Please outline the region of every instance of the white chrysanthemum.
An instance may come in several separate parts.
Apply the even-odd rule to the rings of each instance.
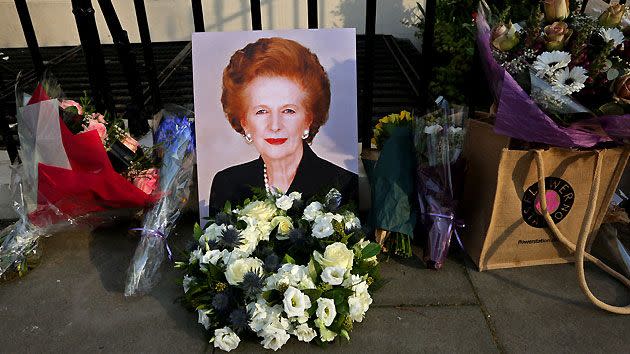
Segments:
[[[228,352],[232,350],[237,348],[240,342],[240,339],[237,334],[233,332],[233,330],[228,327],[225,327],[220,329],[216,329],[214,333],[214,347]]]
[[[427,126],[424,129],[424,133],[426,134],[433,135],[438,133],[443,130],[442,126],[441,126],[438,124],[433,124],[435,125]]]
[[[569,53],[562,51],[554,51],[550,52],[544,52],[538,56],[533,64],[533,67],[536,72],[536,75],[541,78],[546,76],[549,77],[553,76],[556,71],[565,67],[569,64],[571,60],[571,56]]]
[[[344,276],[346,272],[345,268],[334,266],[330,266],[325,268],[322,272],[321,277],[324,282],[334,286],[335,285],[341,285],[344,280]]]
[[[585,87],[584,83],[588,79],[587,72],[582,66],[577,66],[571,69],[567,68],[559,70],[555,75],[552,80],[552,89],[556,92],[563,95],[569,95],[579,91]]]
[[[599,32],[599,33],[603,38],[606,42],[608,42],[613,41],[615,47],[623,43],[624,39],[624,34],[617,28],[601,28]]]

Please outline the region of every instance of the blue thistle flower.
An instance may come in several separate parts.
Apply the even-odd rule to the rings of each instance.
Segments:
[[[280,267],[280,260],[277,254],[273,253],[272,253],[268,255],[267,255],[264,260],[264,267],[265,271],[270,272],[276,272]]]
[[[249,320],[247,312],[244,308],[239,308],[232,311],[229,316],[230,321],[231,325],[230,327],[237,333],[241,333],[245,331],[249,328],[248,324]]]
[[[229,308],[229,297],[226,293],[222,292],[224,293],[219,293],[214,296],[212,300],[212,304],[213,308],[220,312],[225,312],[230,309]]]
[[[246,298],[254,298],[261,293],[264,285],[264,280],[262,275],[256,272],[250,271],[245,273],[242,281],[239,285],[243,291]]]
[[[215,217],[215,223],[218,225],[223,225],[221,224],[229,225],[232,223],[228,214],[224,212],[219,212]]]
[[[289,231],[288,236],[290,241],[297,247],[301,248],[309,245],[311,240],[307,236],[303,229],[296,228]]]
[[[231,251],[235,248],[243,244],[243,242],[239,231],[232,226],[228,226],[222,233],[218,241],[218,246],[229,251]]]

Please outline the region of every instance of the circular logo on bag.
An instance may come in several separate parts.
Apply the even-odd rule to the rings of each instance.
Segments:
[[[566,217],[570,211],[573,205],[575,196],[574,191],[570,184],[562,179],[554,177],[547,177],[545,180],[546,193],[545,198],[548,210],[554,223],[558,223]],[[538,183],[534,183],[526,190],[522,198],[522,215],[525,222],[531,226],[538,228],[545,228],[547,224],[542,215],[541,208],[540,197],[538,191]]]

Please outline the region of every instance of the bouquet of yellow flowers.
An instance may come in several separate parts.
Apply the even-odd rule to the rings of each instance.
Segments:
[[[410,127],[413,120],[410,112],[403,110],[399,114],[393,113],[380,119],[376,125],[374,131],[373,137],[371,140],[371,145],[377,149],[382,150],[384,144],[391,135],[393,130],[398,127],[405,126]]]

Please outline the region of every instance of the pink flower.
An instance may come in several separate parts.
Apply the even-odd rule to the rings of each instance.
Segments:
[[[83,109],[80,104],[72,100],[62,100],[60,104],[60,108],[64,110],[69,107],[76,107],[77,110],[79,115],[83,115]]]
[[[90,119],[88,120],[89,124],[87,126],[83,126],[85,132],[93,130],[96,130],[103,143],[104,144],[105,144],[107,137],[107,129],[104,123],[102,123],[94,119]]]
[[[135,153],[137,150],[139,146],[139,144],[134,138],[127,134],[121,141],[121,143],[131,150],[131,151]]]
[[[91,120],[95,120],[103,124],[107,124],[106,120],[105,120],[103,115],[99,113],[94,113],[92,114],[87,116],[87,118]]]
[[[158,185],[159,177],[158,170],[155,168],[151,168],[144,171],[134,178],[133,182],[134,186],[135,186],[144,192],[149,195],[153,193],[157,189]]]

